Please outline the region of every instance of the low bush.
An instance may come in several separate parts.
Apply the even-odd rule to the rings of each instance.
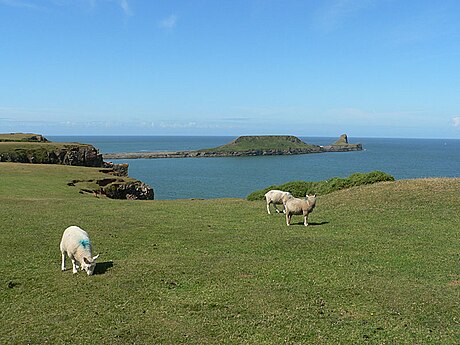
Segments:
[[[334,177],[328,180],[320,181],[296,181],[290,182],[280,185],[272,185],[264,189],[253,192],[247,196],[247,200],[252,201],[257,200],[261,200],[264,198],[264,194],[270,190],[277,189],[289,192],[296,197],[303,197],[307,194],[325,195],[342,189],[350,188],[355,186],[371,184],[386,181],[395,181],[394,177],[386,173],[379,171],[374,171],[367,173],[355,173],[345,178]]]

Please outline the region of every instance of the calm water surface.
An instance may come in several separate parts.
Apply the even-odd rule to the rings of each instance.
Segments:
[[[427,139],[349,138],[350,143],[362,143],[365,150],[356,152],[311,154],[304,155],[286,156],[202,158],[154,159],[112,160],[115,163],[129,163],[129,176],[143,181],[154,187],[156,199],[199,198],[244,197],[256,190],[272,185],[297,180],[319,181],[333,177],[345,177],[355,172],[365,172],[380,170],[388,173],[399,179],[430,177],[460,177],[460,140]],[[122,137],[104,136],[56,136],[48,138],[53,141],[68,141],[92,144],[99,149],[101,153],[120,152],[162,151],[189,150],[214,147],[228,143],[236,137],[227,137],[131,136]],[[312,144],[327,145],[333,142],[338,138],[300,137],[304,141]]]

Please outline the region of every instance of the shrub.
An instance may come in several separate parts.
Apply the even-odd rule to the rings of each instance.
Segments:
[[[355,173],[345,178],[341,178],[335,177],[328,180],[314,182],[310,181],[296,181],[290,182],[280,185],[273,185],[261,190],[253,192],[247,196],[247,200],[251,201],[263,199],[265,193],[272,189],[277,189],[289,192],[296,197],[303,197],[307,194],[325,195],[339,190],[361,185],[371,184],[386,181],[395,181],[394,177],[386,173],[379,171],[375,171],[367,173]]]

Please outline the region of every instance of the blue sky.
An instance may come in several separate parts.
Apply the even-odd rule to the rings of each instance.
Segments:
[[[303,136],[337,136],[343,133],[360,137],[460,138],[460,1],[362,0],[217,0],[0,0],[0,132],[34,132],[46,135],[199,135],[288,134]]]

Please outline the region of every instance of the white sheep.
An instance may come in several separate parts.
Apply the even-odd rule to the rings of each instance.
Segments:
[[[276,204],[283,204],[283,213],[285,212],[284,205],[286,201],[293,197],[289,192],[285,192],[280,190],[269,190],[264,196],[266,200],[267,211],[269,215],[270,213],[270,204],[272,204],[278,214],[279,213],[281,212],[276,206]]]
[[[99,255],[92,257],[92,246],[87,232],[77,226],[70,226],[64,231],[60,245],[60,249],[62,254],[62,271],[66,270],[65,260],[66,262],[66,253],[72,261],[74,274],[78,272],[78,268],[81,267],[81,270],[85,270],[88,275],[92,275],[96,265],[96,260],[99,256]]]
[[[286,218],[286,222],[289,227],[292,215],[304,215],[304,225],[308,227],[308,215],[312,212],[315,207],[316,203],[316,194],[312,195],[307,194],[306,199],[292,198],[288,200],[284,205]]]

